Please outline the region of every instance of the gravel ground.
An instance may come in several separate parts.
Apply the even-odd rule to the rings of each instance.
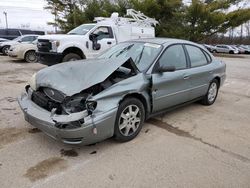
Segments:
[[[102,142],[91,146],[80,147],[61,144],[53,140],[24,121],[23,115],[18,106],[16,99],[22,91],[27,81],[33,73],[45,66],[38,64],[30,64],[19,61],[14,61],[4,56],[0,56],[0,135],[0,180],[2,188],[42,187],[46,188],[51,187],[55,188],[60,187],[159,187],[250,187],[250,56],[231,58],[218,57],[227,63],[227,79],[220,91],[217,100],[214,105],[206,107],[197,103],[186,106],[147,121],[140,134],[137,138],[127,143],[118,143],[111,139]]]

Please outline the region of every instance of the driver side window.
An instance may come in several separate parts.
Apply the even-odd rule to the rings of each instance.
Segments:
[[[187,65],[185,53],[183,48],[182,45],[173,45],[166,49],[165,51],[160,58],[159,63],[160,66],[173,66],[177,69],[175,70],[186,69],[187,67]]]
[[[28,42],[33,41],[33,36],[25,36],[27,37],[23,37],[21,41],[24,42]]]
[[[97,40],[100,40],[104,38],[113,38],[113,36],[112,29],[109,27],[105,27],[101,26],[103,27],[99,27],[92,33],[96,35],[97,35]]]

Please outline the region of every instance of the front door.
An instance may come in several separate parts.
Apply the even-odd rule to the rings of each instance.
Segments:
[[[113,31],[111,27],[107,26],[100,26],[96,28],[91,34],[95,34],[97,37],[97,43],[101,44],[100,45],[100,49],[94,49],[93,44],[94,43],[90,40],[88,41],[89,57],[87,58],[94,58],[98,56],[99,54],[113,46],[116,45],[116,39],[115,39]]]
[[[154,66],[175,66],[176,70],[174,72],[154,73],[152,75],[152,90],[153,108],[153,112],[161,111],[162,110],[188,101],[190,97],[189,92],[191,86],[189,80],[190,75],[190,71],[188,67],[186,56],[182,44],[177,44],[179,45],[174,45],[167,48],[160,58],[158,62],[156,63],[160,64]]]

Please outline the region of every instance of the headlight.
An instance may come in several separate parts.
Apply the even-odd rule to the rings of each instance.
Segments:
[[[52,52],[56,52],[57,51],[57,47],[60,45],[60,41],[54,40],[55,41],[50,41],[51,43],[51,50]]]
[[[36,74],[37,73],[33,74],[29,82],[30,87],[34,90],[38,89],[36,87]]]
[[[97,105],[97,102],[95,101],[86,101],[86,109],[91,112],[92,112],[96,109]]]

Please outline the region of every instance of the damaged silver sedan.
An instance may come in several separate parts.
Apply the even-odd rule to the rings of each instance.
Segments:
[[[223,83],[225,79],[225,64],[217,60],[203,47],[194,43],[182,40],[172,39],[154,38],[156,39],[144,39],[126,42],[121,43],[111,48],[96,59],[75,61],[56,65],[41,70],[32,76],[30,83],[26,86],[25,91],[19,98],[19,104],[24,113],[25,119],[31,124],[53,138],[69,144],[83,144],[85,145],[98,142],[113,136],[119,141],[128,141],[137,136],[140,131],[145,120],[150,117],[168,109],[191,102],[200,100],[202,104],[210,105],[215,102],[219,88]]]

